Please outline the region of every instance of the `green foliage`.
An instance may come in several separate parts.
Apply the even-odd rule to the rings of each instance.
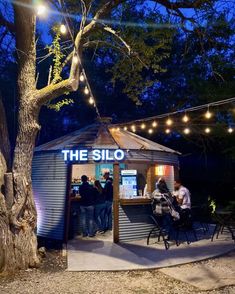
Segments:
[[[213,200],[209,195],[208,200],[208,204],[211,209],[211,213],[214,214],[216,209],[216,204],[215,200]]]
[[[50,109],[52,109],[56,111],[57,112],[59,112],[63,106],[69,105],[74,103],[74,100],[72,99],[63,99],[63,100],[58,102],[54,104],[49,104],[47,107]]]
[[[52,42],[51,46],[48,47],[49,53],[53,55],[53,68],[52,72],[53,78],[53,83],[55,84],[61,81],[62,79],[61,75],[62,69],[62,60],[65,56],[61,50],[60,39],[61,41],[61,34],[59,25],[55,25],[52,30],[53,30],[54,36],[53,42]]]

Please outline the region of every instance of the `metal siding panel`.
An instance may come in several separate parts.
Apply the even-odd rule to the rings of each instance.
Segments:
[[[38,215],[37,228],[37,232],[38,236],[60,240],[63,240],[64,234],[64,222],[66,198],[67,170],[67,166],[64,162],[60,153],[36,153],[33,158],[32,173],[33,191]]]
[[[153,227],[152,221],[151,220],[149,216],[153,213],[152,212],[151,205],[135,205],[133,206],[119,206],[119,240],[122,241],[126,241],[142,239],[147,238],[149,232]]]

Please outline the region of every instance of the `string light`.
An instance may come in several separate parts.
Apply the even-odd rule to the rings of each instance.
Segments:
[[[83,74],[81,74],[79,80],[80,78],[81,83],[82,82],[86,79],[85,78]]]
[[[150,134],[154,133],[153,132],[153,129],[149,129],[148,132]]]
[[[89,100],[89,104],[94,104],[94,100],[93,97],[90,97]]]
[[[73,62],[74,64],[78,64],[79,60],[78,56],[76,55],[74,55],[73,58]]]
[[[172,131],[170,129],[166,129],[165,132],[167,134],[168,134]]]
[[[146,127],[147,126],[143,123],[143,125],[142,123],[140,127],[142,128],[140,129],[145,129]]]
[[[166,125],[171,126],[173,123],[172,119],[168,118],[166,121]]]
[[[205,127],[205,133],[209,134],[211,131],[211,129],[207,127],[206,129]]]
[[[183,131],[185,135],[186,134],[187,135],[191,132],[189,128],[185,128]]]
[[[152,124],[152,127],[155,127],[153,128],[157,127],[157,122],[155,120]]]
[[[47,14],[47,10],[48,10],[46,6],[42,4],[40,4],[36,6],[36,14],[39,16],[45,16]]]
[[[131,128],[133,132],[136,132],[136,128],[135,125],[132,125]]]
[[[205,112],[205,117],[206,119],[210,119],[212,117],[212,113],[209,111],[209,107],[208,105],[208,109],[206,113]]]
[[[84,90],[84,92],[87,96],[89,94],[89,90],[87,86],[86,86]]]
[[[231,133],[229,134],[233,133],[234,129],[233,131],[233,128],[229,127],[228,129],[228,133]]]
[[[128,128],[125,126],[124,129],[126,132]]]
[[[185,114],[182,119],[183,122],[186,123],[189,121],[189,117]]]
[[[66,34],[67,33],[67,29],[65,25],[63,24],[61,24],[60,29],[61,34]]]
[[[119,126],[118,128],[116,128],[117,131],[121,131],[120,130]]]

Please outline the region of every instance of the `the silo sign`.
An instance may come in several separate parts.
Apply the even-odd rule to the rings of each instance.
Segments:
[[[81,149],[71,150],[65,149],[67,150],[62,150],[62,153],[65,161],[82,162],[88,161],[90,159],[94,161],[121,161],[123,160],[125,156],[125,152],[123,150],[119,149],[114,150],[102,149],[93,149],[95,150]]]

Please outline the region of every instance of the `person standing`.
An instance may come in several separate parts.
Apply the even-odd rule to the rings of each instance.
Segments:
[[[79,193],[81,197],[80,204],[81,217],[82,229],[83,237],[93,237],[95,236],[94,223],[94,214],[95,196],[94,189],[88,182],[88,177],[84,174],[81,178],[82,183],[80,187],[79,188]]]
[[[95,222],[97,226],[99,234],[100,233],[104,233],[106,227],[105,222],[105,213],[106,207],[104,190],[102,186],[101,185],[99,180],[96,180],[94,183],[94,187],[96,194],[95,207],[95,211],[94,216]]]
[[[105,217],[106,225],[105,229],[108,230],[112,230],[112,214],[113,196],[113,181],[111,177],[110,176],[109,172],[105,172],[104,177],[105,181],[106,180],[104,188],[105,202],[106,206]]]

